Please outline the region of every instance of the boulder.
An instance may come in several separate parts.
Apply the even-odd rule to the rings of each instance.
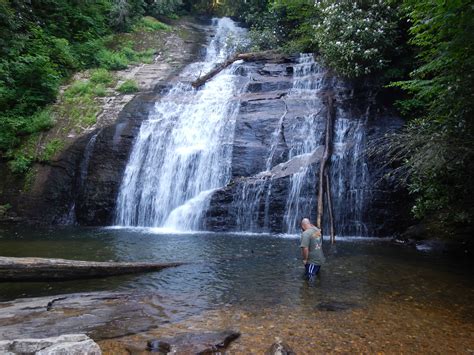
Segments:
[[[279,341],[275,343],[265,352],[265,355],[296,355],[296,354],[288,344],[284,342],[280,341]]]
[[[84,334],[66,334],[55,337],[35,339],[36,338],[26,338],[0,341],[0,353],[7,355],[14,354],[26,354],[49,355],[99,355],[102,353],[98,345],[90,338]]]

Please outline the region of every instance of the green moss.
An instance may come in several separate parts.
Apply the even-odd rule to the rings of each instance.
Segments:
[[[127,80],[122,84],[121,84],[117,90],[120,92],[125,94],[137,92],[139,90],[138,85],[135,80]]]

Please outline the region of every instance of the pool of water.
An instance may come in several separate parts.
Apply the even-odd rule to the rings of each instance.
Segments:
[[[186,327],[210,327],[230,321],[241,329],[266,329],[265,335],[280,333],[291,339],[292,316],[297,317],[294,321],[317,325],[309,314],[330,315],[343,324],[350,324],[350,319],[365,319],[358,312],[366,315],[380,308],[376,317],[408,327],[411,322],[419,322],[416,310],[435,312],[437,317],[453,322],[453,334],[460,325],[468,327],[468,342],[474,340],[472,331],[474,284],[472,277],[472,264],[468,258],[453,256],[437,249],[395,246],[387,239],[340,238],[335,246],[326,245],[327,260],[315,284],[308,284],[302,277],[303,270],[297,236],[207,233],[177,234],[150,229],[109,229],[59,228],[39,230],[9,228],[0,230],[0,256],[15,256],[57,257],[84,260],[107,261],[154,261],[158,262],[183,261],[189,264],[153,273],[68,282],[0,283],[0,299],[5,300],[16,298],[89,291],[137,291],[160,294],[164,306],[180,316],[171,322],[176,327],[186,321]],[[298,339],[296,348],[304,352],[307,347],[318,346]],[[379,350],[383,348],[357,347],[362,351]],[[248,346],[238,343],[241,351],[249,351]],[[388,350],[407,351],[402,346]],[[450,331],[440,328],[440,334]],[[259,348],[256,343],[249,350]],[[325,325],[332,324],[327,318]]]

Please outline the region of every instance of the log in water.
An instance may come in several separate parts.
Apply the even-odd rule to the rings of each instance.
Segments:
[[[57,259],[26,257],[27,258],[9,257],[0,257],[0,282],[11,281],[43,281],[47,280],[54,281],[102,277],[127,274],[136,273],[159,271],[166,268],[182,265],[183,263],[124,262],[100,262]]]

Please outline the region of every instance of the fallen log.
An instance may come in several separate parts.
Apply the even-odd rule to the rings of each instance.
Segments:
[[[29,257],[25,258],[11,257],[0,257],[0,282],[13,281],[55,281],[103,277],[127,274],[158,271],[165,268],[178,266],[185,263],[164,263],[142,262],[104,262],[82,261],[59,259],[39,258]]]
[[[198,88],[204,84],[223,70],[232,64],[236,61],[240,60],[249,61],[253,61],[271,58],[275,58],[279,56],[278,52],[270,51],[264,51],[260,52],[255,52],[243,53],[235,55],[229,58],[224,62],[218,65],[208,73],[201,77],[200,77],[190,84],[195,88]]]

